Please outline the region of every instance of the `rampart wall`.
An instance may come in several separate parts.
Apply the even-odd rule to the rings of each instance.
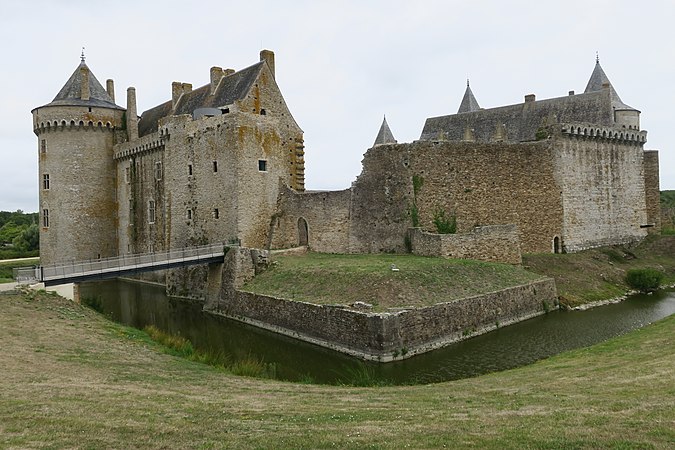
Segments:
[[[661,232],[662,227],[660,197],[660,188],[658,151],[651,150],[644,152],[644,162],[645,194],[647,213],[647,223],[655,225],[648,229],[649,233],[653,233],[657,234]]]
[[[424,232],[419,228],[409,228],[408,235],[410,240],[412,253],[424,256],[436,256],[471,259],[495,262],[502,262],[512,264],[522,264],[518,231],[515,225],[509,225],[496,225],[477,227],[473,229],[468,233],[452,234],[437,234]]]
[[[648,232],[639,226],[648,223],[645,202],[645,175],[643,161],[643,143],[639,140],[621,139],[618,134],[612,137],[580,135],[567,133],[554,139],[556,150],[554,154],[554,176],[558,184],[564,212],[564,236],[563,245],[566,251],[576,251],[600,246],[632,242],[642,239]]]
[[[259,257],[247,249],[238,248],[228,251],[222,275],[223,285],[219,298],[206,303],[209,311],[363,358],[385,362],[398,358],[410,357],[492,329],[538,315],[556,307],[556,290],[553,279],[546,279],[496,292],[422,308],[383,313],[368,313],[341,306],[317,305],[239,291],[235,288],[253,275]]]
[[[405,237],[408,228],[413,224],[413,213],[419,217],[419,226],[426,231],[436,231],[433,223],[434,215],[441,210],[456,216],[458,233],[468,233],[476,226],[510,224],[518,225],[522,252],[551,252],[554,238],[562,233],[563,214],[560,188],[555,174],[553,141],[514,144],[499,143],[485,144],[439,141],[435,142],[421,141],[408,144],[379,145],[367,151],[363,160],[363,170],[353,185],[350,237],[350,251],[372,253],[392,251],[405,252]]]
[[[307,245],[314,251],[328,253],[348,253],[351,189],[339,191],[307,191],[299,193],[288,188],[282,188],[279,199],[278,214],[273,220],[272,226],[273,230],[272,248],[286,248],[304,245],[302,227],[307,225]]]

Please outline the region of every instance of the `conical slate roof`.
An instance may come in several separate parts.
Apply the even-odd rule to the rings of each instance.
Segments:
[[[44,106],[93,106],[117,109],[125,109],[113,103],[113,101],[85,63],[83,59],[66,83],[55,97],[52,102]],[[89,90],[89,99],[85,100],[81,98],[83,79],[83,72],[82,68],[89,72],[88,76]]]
[[[635,110],[635,109],[623,103],[601,66],[597,57],[596,59],[596,64],[584,92],[585,93],[595,92],[603,90],[603,85],[607,84],[609,85],[612,107],[616,110]]]
[[[469,81],[467,79],[467,85],[465,93],[459,108],[458,113],[477,111],[481,109],[469,85]]]
[[[390,129],[386,120],[386,116],[385,116],[375,141],[373,145],[374,146],[382,144],[393,144],[397,143],[397,142],[392,133]]]

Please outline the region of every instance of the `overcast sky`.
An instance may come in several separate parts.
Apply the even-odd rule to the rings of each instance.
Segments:
[[[583,92],[599,52],[601,65],[624,102],[641,111],[641,127],[649,132],[646,149],[660,149],[661,189],[675,189],[675,148],[672,137],[675,94],[675,1],[600,0],[569,1],[363,1],[171,1],[116,0],[112,2],[54,0],[0,1],[0,39],[3,59],[0,82],[3,93],[0,107],[0,210],[38,211],[37,137],[32,133],[31,109],[50,102],[79,64],[81,47],[85,47],[87,65],[105,87],[105,79],[114,78],[117,103],[125,107],[127,86],[136,86],[139,113],[171,98],[171,81],[191,82],[195,88],[208,83],[210,66],[241,69],[257,62],[262,47],[276,52],[276,77],[290,110],[305,133],[307,189],[345,189],[360,172],[363,153],[373,144],[384,114],[398,142],[418,140],[426,117],[456,113],[468,79],[481,108],[521,103],[525,94],[534,93],[539,99],[563,96],[570,90]]]

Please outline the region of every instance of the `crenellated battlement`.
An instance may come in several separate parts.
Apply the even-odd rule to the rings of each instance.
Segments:
[[[148,135],[131,142],[126,142],[115,146],[118,150],[114,153],[113,160],[122,160],[137,155],[153,151],[158,149],[164,147],[165,143],[164,134],[164,129],[158,138],[157,134]]]
[[[643,145],[647,140],[647,131],[641,130],[599,126],[595,125],[574,123],[564,123],[560,125],[560,132],[564,135],[578,138],[589,139],[597,139],[625,141],[637,143]]]
[[[37,135],[47,132],[54,131],[92,130],[107,131],[112,131],[116,128],[110,120],[102,121],[101,120],[95,121],[85,121],[78,118],[76,121],[76,119],[49,120],[41,122],[35,126],[33,131]]]

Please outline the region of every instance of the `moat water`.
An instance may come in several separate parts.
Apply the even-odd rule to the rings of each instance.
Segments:
[[[163,287],[116,280],[81,284],[81,298],[99,298],[103,313],[118,322],[141,329],[151,324],[169,333],[182,336],[190,340],[197,349],[225,353],[232,361],[254,358],[275,366],[276,378],[291,381],[312,381],[318,383],[349,383],[353,374],[366,368],[372,377],[394,384],[431,383],[469,377],[526,365],[561,352],[594,344],[644,326],[675,313],[675,290],[662,291],[649,295],[635,295],[625,301],[584,311],[557,311],[457,343],[441,349],[400,361],[385,364],[367,363],[337,352],[203,312],[201,304],[167,297]]]

